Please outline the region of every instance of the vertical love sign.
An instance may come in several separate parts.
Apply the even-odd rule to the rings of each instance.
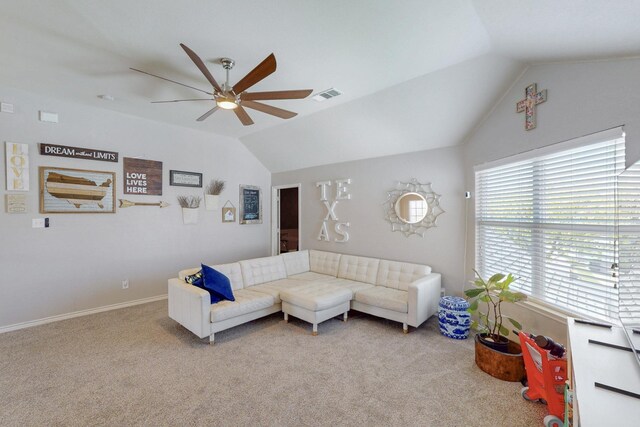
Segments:
[[[22,144],[6,142],[6,189],[10,191],[29,191],[29,169],[28,144]]]
[[[349,241],[349,234],[347,229],[351,226],[349,222],[340,222],[336,212],[336,208],[340,200],[351,200],[351,195],[347,186],[351,183],[351,179],[340,179],[333,181],[322,181],[316,182],[316,187],[320,187],[320,200],[326,208],[326,214],[324,218],[320,229],[318,233],[317,239],[321,241],[331,241],[329,230],[330,221],[333,221],[333,231],[339,237],[334,237],[334,241],[338,243],[343,243]],[[335,183],[335,193],[328,189]],[[335,195],[333,199],[330,199],[331,195]]]

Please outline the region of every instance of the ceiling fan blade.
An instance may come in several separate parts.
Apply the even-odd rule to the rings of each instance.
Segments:
[[[191,86],[166,78],[150,73],[138,69],[132,68],[130,67],[131,70],[148,75],[167,81],[192,89],[211,95],[213,95],[213,93],[204,90]]]
[[[157,101],[153,101],[150,103],[173,103],[177,102],[196,101],[214,101],[214,99],[211,99],[208,98],[204,99],[181,99],[177,100]]]
[[[248,126],[253,124],[254,123],[246,111],[242,106],[238,106],[237,108],[233,109],[233,111],[244,126]]]
[[[185,45],[181,43],[180,45],[187,54],[212,85],[217,92],[222,92],[221,88],[212,75],[200,57],[193,51]]]
[[[219,109],[220,108],[216,105],[215,107],[208,111],[204,114],[195,120],[199,121],[203,121]]]
[[[306,98],[312,92],[312,88],[307,90],[295,90],[279,91],[257,92],[248,93],[246,92],[241,95],[241,100],[269,100],[292,99],[299,99]]]
[[[276,60],[274,54],[272,53],[243,78],[232,87],[235,94],[239,94],[268,76],[276,70]]]
[[[262,103],[251,101],[247,101],[243,100],[242,105],[248,108],[254,109],[259,111],[285,119],[288,119],[296,116],[297,113],[286,110],[268,105]]]

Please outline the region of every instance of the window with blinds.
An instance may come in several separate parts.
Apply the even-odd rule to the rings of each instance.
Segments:
[[[537,299],[568,312],[594,318],[607,319],[617,317],[618,297],[616,266],[617,203],[616,196],[617,177],[624,169],[624,137],[621,127],[531,152],[476,169],[476,268],[484,278],[496,273],[511,273],[518,278],[511,286]]]
[[[619,285],[619,316],[624,325],[635,327],[640,327],[640,163],[636,163],[621,174],[618,180],[618,219]]]

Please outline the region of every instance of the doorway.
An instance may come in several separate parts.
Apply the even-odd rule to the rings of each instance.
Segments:
[[[272,204],[273,208],[272,217],[272,253],[275,255],[288,252],[294,252],[300,250],[299,235],[300,237],[300,184],[286,185],[273,187],[272,198]]]

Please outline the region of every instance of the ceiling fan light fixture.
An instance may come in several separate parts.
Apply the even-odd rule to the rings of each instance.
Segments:
[[[216,100],[216,104],[221,108],[223,109],[230,110],[237,108],[238,106],[234,99],[220,97]]]

